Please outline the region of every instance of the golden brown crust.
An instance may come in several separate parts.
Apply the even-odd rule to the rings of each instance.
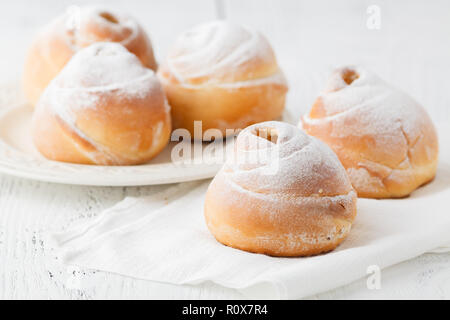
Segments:
[[[236,151],[242,154],[249,150],[244,140],[251,137],[251,132],[254,128],[265,126],[278,129],[280,153],[278,170],[271,175],[266,171],[268,167],[260,163],[256,165],[243,164],[239,165],[237,161],[226,164],[212,182],[207,192],[204,211],[208,228],[218,241],[228,246],[246,251],[274,256],[307,256],[332,251],[347,237],[356,214],[356,194],[353,190],[344,169],[334,154],[325,146],[316,140],[301,134],[299,129],[292,131],[289,125],[272,122],[266,122],[245,129],[238,138]]]
[[[438,139],[433,123],[423,108],[406,95],[390,87],[377,77],[360,68],[347,67],[336,71],[333,75],[326,91],[317,99],[308,115],[302,118],[301,126],[309,134],[318,138],[328,144],[336,153],[347,171],[359,197],[376,198],[395,198],[407,196],[416,189],[434,178],[436,172],[438,159]],[[357,75],[350,81],[345,81],[345,76],[350,71]],[[341,77],[345,82],[338,82]]]
[[[33,42],[28,51],[24,65],[23,84],[25,95],[30,103],[35,106],[39,98],[52,79],[54,79],[76,52],[96,42],[112,41],[123,44],[128,50],[136,55],[146,67],[156,70],[157,66],[150,41],[144,30],[132,19],[124,15],[94,7],[82,7],[78,13],[80,18],[75,23],[80,24],[72,29],[68,24],[73,17],[66,14],[56,19],[43,29]]]
[[[225,135],[227,129],[241,129],[253,124],[271,119],[277,119],[282,115],[285,104],[285,94],[287,90],[286,86],[274,83],[268,84],[263,84],[251,87],[242,87],[234,89],[223,88],[214,86],[200,88],[186,87],[174,81],[167,80],[160,71],[159,76],[164,86],[169,102],[172,107],[172,116],[174,128],[184,128],[194,134],[194,121],[202,121],[203,130],[213,129],[218,129]]]
[[[190,30],[182,35],[171,50],[165,62],[158,71],[158,75],[163,85],[172,109],[174,128],[186,128],[193,134],[194,121],[202,121],[203,130],[218,129],[225,135],[227,129],[242,129],[249,125],[260,122],[275,119],[281,116],[285,105],[285,96],[288,90],[284,76],[278,66],[272,49],[265,38],[241,27],[222,22],[213,22]]]
[[[45,91],[37,106],[33,119],[33,130],[34,142],[39,151],[47,158],[58,161],[85,164],[112,165],[133,165],[147,162],[158,154],[167,144],[170,138],[171,128],[170,111],[162,88],[153,72],[143,67],[138,59],[120,45],[115,44],[99,43],[79,52]],[[76,82],[80,87],[73,87],[75,78],[71,70],[80,70],[78,63],[89,63],[86,59],[90,59],[98,50],[105,50],[117,64],[105,65],[108,69],[98,77],[103,81],[110,73],[134,70],[140,74],[139,78],[129,79],[123,83],[110,83],[97,87],[83,87],[83,83]],[[131,65],[125,70],[114,70],[121,65],[121,60]],[[83,75],[76,74],[81,77],[80,82],[84,81]],[[94,60],[93,64],[100,66]]]
[[[205,202],[205,215],[208,227],[218,241],[228,246],[247,251],[275,256],[308,256],[327,252],[336,248],[346,237],[350,231],[352,223],[356,215],[356,194],[351,195],[351,202],[344,198],[340,201],[334,201],[328,197],[305,197],[305,199],[290,199],[286,191],[286,196],[272,197],[248,193],[244,197],[237,189],[233,189],[225,180],[223,176],[218,176],[209,188]],[[230,198],[237,198],[241,201],[230,201]]]

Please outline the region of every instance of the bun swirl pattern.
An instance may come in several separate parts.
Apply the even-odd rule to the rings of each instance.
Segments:
[[[332,75],[324,92],[318,97],[309,114],[302,118],[301,126],[307,133],[316,137],[328,144],[336,153],[346,169],[359,196],[373,198],[404,197],[423,184],[433,179],[436,172],[438,157],[438,141],[435,128],[424,108],[404,93],[390,86],[374,74],[360,67],[345,67],[337,70]]]
[[[285,98],[287,87],[285,78],[276,61],[275,55],[268,41],[260,34],[244,27],[221,21],[216,21],[198,26],[184,33],[178,38],[158,72],[160,78],[165,88],[171,105],[174,124],[175,128],[186,128],[193,133],[193,121],[202,121],[204,129],[217,128],[225,134],[226,129],[240,129],[254,123],[274,119],[280,116],[284,108]]]
[[[207,192],[205,204],[205,216],[208,227],[219,242],[232,247],[248,251],[276,256],[307,256],[332,250],[342,242],[349,232],[356,213],[356,195],[345,171],[335,154],[323,143],[289,124],[277,122],[266,122],[251,126],[242,131],[236,141],[234,153],[214,179]]]
[[[144,163],[160,152],[168,142],[171,130],[170,111],[162,88],[153,71],[144,67],[135,55],[126,50],[122,45],[113,43],[97,43],[78,52],[58,76],[51,83],[45,91],[38,104],[33,119],[33,132],[35,144],[41,153],[48,158],[59,161],[87,164],[112,165],[124,165]]]
[[[137,56],[146,67],[156,70],[157,66],[155,60],[151,43],[145,32],[135,20],[124,14],[94,6],[83,6],[68,12],[57,18],[41,30],[31,45],[26,58],[24,70],[24,90],[30,103],[34,106],[42,93],[53,78],[57,75],[76,52],[97,42],[113,42],[120,43]]]

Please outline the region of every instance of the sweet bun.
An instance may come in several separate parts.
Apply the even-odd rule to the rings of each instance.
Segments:
[[[146,67],[156,70],[156,64],[151,43],[147,35],[135,20],[119,12],[92,6],[86,6],[72,10],[54,20],[39,33],[33,42],[28,52],[24,67],[23,85],[25,94],[30,103],[34,106],[42,93],[49,83],[57,75],[76,52],[96,42],[115,42],[120,43],[137,56]]]
[[[218,241],[228,246],[246,251],[274,256],[307,256],[323,253],[334,249],[346,238],[356,215],[356,194],[342,165],[331,149],[317,139],[309,136],[296,127],[285,123],[271,121],[250,126],[242,131],[236,141],[233,157],[230,157],[210,185],[206,197],[204,211],[208,228]]]
[[[72,163],[106,165],[128,165],[145,163],[159,153],[169,141],[171,130],[170,111],[162,87],[153,71],[143,66],[139,59],[118,43],[96,43],[78,52],[46,89],[38,103],[32,121],[34,142],[38,150],[48,159]]]
[[[345,167],[355,189],[360,197],[377,198],[394,198],[407,196],[417,188],[435,177],[438,159],[438,141],[435,128],[424,108],[407,95],[389,85],[372,73],[360,67],[345,67],[336,70],[331,77],[325,90],[317,99],[308,115],[304,116],[301,121],[301,127],[309,134],[318,138],[326,143],[334,150]]]
[[[173,124],[175,128],[185,128],[194,134],[194,121],[202,121],[202,130],[219,129],[224,136],[227,129],[241,129],[251,124],[278,118],[282,114],[285,104],[285,97],[288,89],[285,78],[277,63],[275,55],[269,43],[261,34],[251,31],[246,28],[223,21],[216,21],[198,26],[182,34],[171,49],[166,60],[158,71],[158,75],[165,89],[172,111]]]

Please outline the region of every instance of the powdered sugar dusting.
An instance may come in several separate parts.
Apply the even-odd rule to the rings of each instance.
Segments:
[[[76,53],[75,55],[61,72],[55,82],[60,88],[69,89],[83,88],[94,90],[100,90],[104,89],[109,90],[113,88],[126,87],[128,83],[133,82],[136,92],[142,92],[147,83],[142,83],[145,78],[153,78],[153,84],[157,86],[158,82],[152,70],[143,67],[138,58],[124,47],[116,43],[105,43],[96,43]]]
[[[234,156],[230,157],[221,172],[231,182],[243,189],[262,194],[273,195],[287,195],[298,197],[308,197],[314,195],[318,197],[349,193],[352,189],[350,182],[343,167],[337,157],[330,148],[316,138],[310,137],[294,126],[285,123],[270,121],[251,126],[242,131],[236,141]],[[277,136],[274,143],[255,134],[256,130],[270,128]]]
[[[331,77],[324,92],[318,97],[322,102],[325,114],[321,117],[316,119],[305,115],[303,122],[312,124],[333,121],[333,130],[330,134],[334,137],[343,138],[349,136],[361,136],[373,135],[381,145],[395,148],[400,143],[406,143],[402,131],[407,135],[409,140],[415,140],[420,134],[420,130],[430,118],[421,106],[406,94],[390,86],[374,74],[360,67],[339,68]],[[342,79],[342,71],[351,68],[359,74],[359,78],[348,86]]]
[[[53,110],[69,123],[74,123],[71,113],[81,108],[95,108],[102,94],[114,93],[116,95],[132,100],[136,98],[142,98],[156,92],[162,92],[162,87],[153,71],[144,67],[137,57],[120,44],[114,43],[96,43],[77,52],[61,72],[50,84],[44,94],[52,102]]]
[[[64,33],[69,38],[69,42],[78,49],[82,48],[99,41],[99,40],[117,42],[126,45],[138,35],[140,27],[136,21],[130,17],[120,12],[98,6],[82,6],[73,11],[69,11],[57,20],[61,21],[65,25]],[[98,31],[93,32],[93,26]]]
[[[228,158],[224,166],[211,183],[206,197],[205,212],[208,225],[218,240],[232,246],[253,252],[261,252],[278,255],[300,255],[323,252],[334,247],[347,236],[356,213],[356,194],[342,165],[330,148],[315,138],[308,136],[296,127],[286,123],[270,121],[250,126],[241,132],[235,142],[234,155]],[[214,214],[219,214],[217,220]]]
[[[284,74],[281,70],[276,73],[272,75],[267,77],[241,81],[214,84],[214,86],[218,88],[229,89],[235,89],[252,87],[259,86],[269,85],[273,84],[283,86],[287,86],[287,81]],[[206,83],[198,84],[182,83],[181,85],[186,88],[194,89],[198,89],[203,88],[210,86],[210,82]],[[162,77],[160,78],[163,83],[168,80]]]
[[[438,149],[436,132],[430,118],[423,107],[406,94],[399,90],[389,85],[373,73],[360,67],[344,67],[336,70],[331,77],[325,89],[318,99],[310,114],[302,118],[303,126],[307,131],[329,143],[340,156],[347,161],[347,170],[354,186],[360,192],[364,190],[384,190],[385,181],[391,181],[395,179],[402,179],[410,184],[420,184],[420,179],[429,179],[428,175],[415,181],[414,171],[409,174],[405,171],[414,167],[431,165],[436,162]],[[424,148],[431,152],[426,152],[426,159],[422,156]],[[396,173],[404,172],[396,178]]]
[[[97,151],[92,154],[87,154],[88,157],[94,160],[98,152],[107,157],[114,163],[120,163],[119,159],[105,147],[91,139],[77,127],[77,115],[80,110],[90,108],[96,109],[101,104],[101,100],[108,96],[113,96],[128,101],[136,101],[136,99],[143,99],[154,94],[156,96],[163,96],[163,89],[152,69],[145,68],[137,57],[120,44],[116,43],[96,43],[77,52],[61,72],[50,84],[44,92],[41,98],[42,103],[49,105],[52,111],[81,138],[96,147]],[[155,138],[160,136],[163,127],[159,123],[154,129]],[[170,108],[165,100],[165,108],[168,114]],[[140,137],[136,135],[136,145],[140,144]]]
[[[167,62],[169,68],[178,80],[183,83],[189,83],[196,79],[204,77],[222,78],[226,74],[228,78],[232,78],[235,70],[243,66],[254,58],[271,64],[276,60],[272,49],[270,45],[262,35],[246,28],[223,21],[214,21],[196,27],[183,33],[177,40],[168,57]]]

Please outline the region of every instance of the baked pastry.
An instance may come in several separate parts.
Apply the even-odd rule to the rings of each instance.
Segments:
[[[202,130],[219,129],[223,135],[230,135],[225,130],[242,129],[252,124],[278,118],[282,114],[285,104],[285,96],[288,90],[285,78],[277,63],[275,55],[268,41],[260,34],[243,27],[222,21],[216,21],[198,26],[182,34],[171,49],[166,60],[158,71],[158,75],[165,89],[170,104],[172,108],[172,116],[174,128],[186,128],[194,135],[194,121],[202,121]]]
[[[435,128],[430,118],[422,106],[402,92],[390,86],[372,73],[360,67],[346,67],[335,70],[325,90],[317,99],[308,115],[304,116],[301,121],[302,128],[309,134],[318,138],[326,143],[334,150],[345,167],[355,189],[360,197],[377,198],[394,198],[407,196],[418,187],[431,180],[435,176],[438,159],[438,141]]]
[[[139,59],[118,43],[96,43],[78,52],[46,89],[38,102],[32,121],[34,142],[38,150],[46,157],[52,160],[84,164],[111,165],[128,165],[145,163],[159,153],[168,143],[171,131],[170,108],[167,103],[162,87],[153,71],[143,66]]]
[[[138,56],[142,63],[147,67],[156,70],[156,64],[151,43],[145,32],[135,20],[121,13],[102,8],[91,6],[77,7],[54,20],[39,33],[33,42],[28,52],[25,63],[23,81],[25,95],[30,103],[34,106],[42,93],[49,83],[57,75],[76,52],[96,42],[117,42],[122,44],[129,50]]]
[[[246,251],[274,256],[307,256],[323,253],[334,249],[346,238],[356,215],[356,194],[342,165],[330,148],[316,138],[308,136],[296,127],[289,124],[271,121],[250,126],[242,131],[237,138],[233,157],[230,157],[210,185],[206,195],[204,212],[208,228],[218,241],[228,246]]]

